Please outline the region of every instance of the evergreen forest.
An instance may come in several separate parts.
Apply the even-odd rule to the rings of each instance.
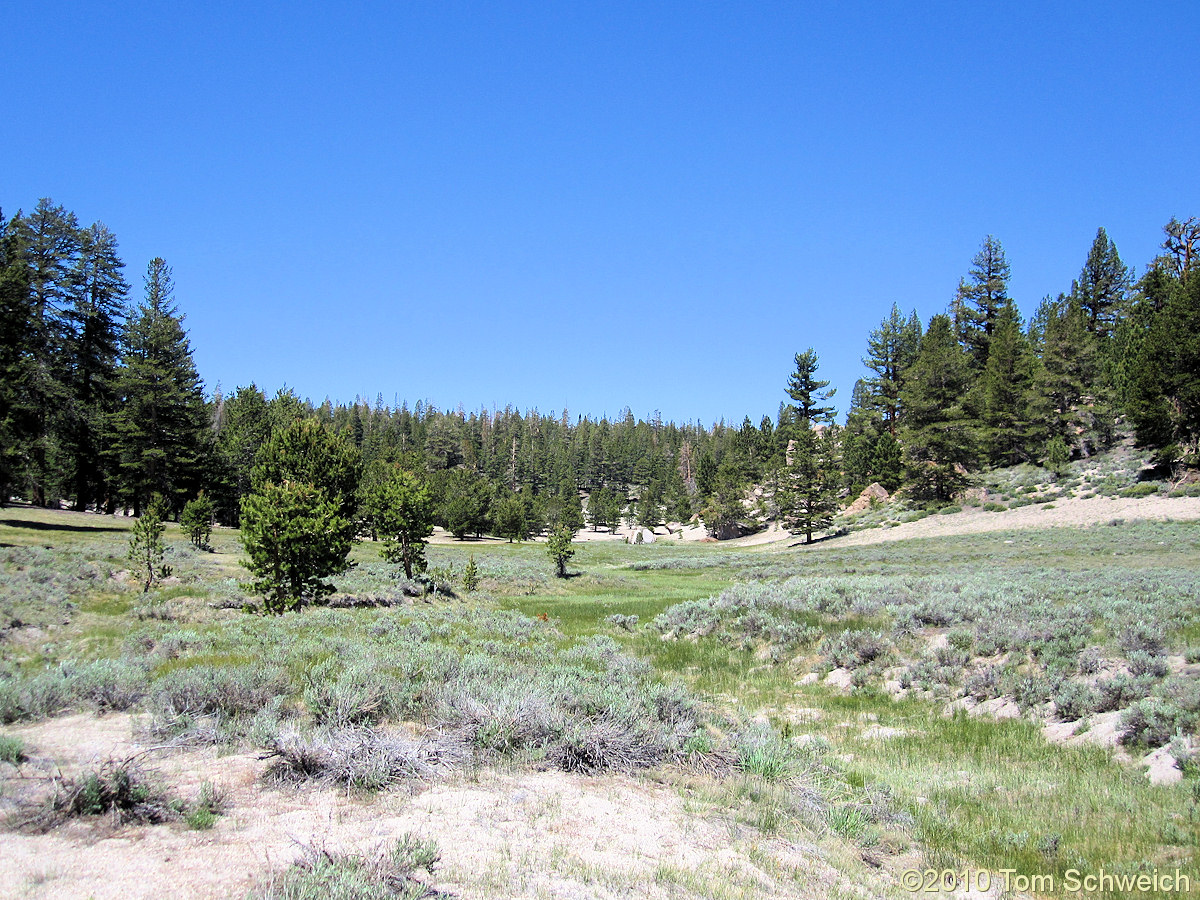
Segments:
[[[428,494],[433,521],[459,537],[490,534],[517,540],[558,528],[613,528],[622,521],[646,527],[698,519],[716,537],[736,536],[774,519],[811,539],[845,498],[876,482],[919,503],[940,504],[959,494],[984,467],[1033,462],[1054,469],[1102,451],[1126,434],[1150,449],[1165,472],[1200,464],[1200,220],[1171,220],[1164,228],[1160,254],[1138,270],[1124,261],[1103,227],[1080,253],[1079,276],[1025,319],[1009,291],[1010,263],[999,239],[987,235],[953,292],[949,307],[927,319],[893,305],[863,340],[863,362],[869,374],[855,384],[845,419],[836,421],[828,382],[820,379],[819,349],[799,345],[776,417],[710,425],[640,419],[627,408],[614,418],[537,411],[440,409],[421,401],[389,407],[381,399],[314,403],[286,389],[267,391],[254,384],[209,393],[196,367],[170,265],[159,257],[148,262],[137,286],[126,270],[115,235],[100,222],[85,227],[64,207],[44,198],[34,210],[0,218],[0,496],[48,506],[140,514],[158,497],[172,519],[202,496],[220,524],[238,525],[262,447],[296,420],[312,420],[346,448],[344,494],[356,499],[338,512],[369,530],[372,491],[398,470]]]

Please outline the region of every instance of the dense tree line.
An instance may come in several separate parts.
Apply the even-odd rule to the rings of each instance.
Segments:
[[[896,307],[870,335],[865,364],[875,375],[858,383],[842,439],[846,482],[857,487],[876,479],[892,490],[904,484],[917,499],[948,500],[979,467],[1086,457],[1110,445],[1123,427],[1131,427],[1140,445],[1157,448],[1163,466],[1196,465],[1200,424],[1197,388],[1200,383],[1200,279],[1196,275],[1200,226],[1194,219],[1168,223],[1162,253],[1137,280],[1101,227],[1070,290],[1042,301],[1030,321],[1025,323],[1008,291],[1010,267],[999,241],[988,236],[945,313],[933,316],[923,331],[915,313],[906,319]]]
[[[984,465],[1061,461],[1094,454],[1130,427],[1140,443],[1157,448],[1163,465],[1195,465],[1200,438],[1200,227],[1194,219],[1168,223],[1162,252],[1137,279],[1100,228],[1074,283],[1024,321],[1009,291],[1010,265],[998,239],[986,238],[946,309],[926,322],[894,306],[866,339],[866,376],[855,385],[845,423],[837,426],[814,349],[799,353],[776,418],[710,426],[638,419],[627,409],[613,419],[515,410],[441,410],[425,404],[313,403],[283,389],[269,396],[254,384],[205,396],[176,300],[170,267],[160,258],[149,263],[135,304],[113,234],[100,223],[83,228],[72,213],[44,199],[33,212],[0,222],[0,491],[41,504],[140,512],[157,496],[173,517],[200,494],[217,521],[235,525],[252,509],[256,528],[269,518],[263,492],[316,482],[317,473],[271,471],[271,442],[317,439],[312,429],[337,438],[345,483],[313,493],[290,487],[272,502],[337,519],[345,533],[378,537],[410,574],[421,569],[419,542],[429,519],[460,537],[489,533],[516,540],[557,529],[651,527],[699,516],[712,533],[726,537],[768,516],[809,537],[828,523],[841,498],[874,481],[929,502],[949,499]],[[755,507],[747,501],[752,484],[761,487]],[[303,435],[288,430],[298,421],[310,422]],[[274,458],[304,457],[275,447]]]
[[[209,438],[209,412],[174,297],[171,270],[161,258],[149,262],[144,281],[144,299],[133,306],[115,236],[100,222],[83,229],[72,212],[43,199],[33,212],[0,220],[0,488],[5,498],[16,492],[40,505],[67,499],[77,510],[95,506],[111,511],[125,505],[138,512],[157,494],[175,512],[204,485],[204,451]]]

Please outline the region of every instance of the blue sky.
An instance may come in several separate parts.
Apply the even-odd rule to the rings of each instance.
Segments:
[[[504,406],[614,415],[623,407],[680,421],[774,417],[796,352],[813,346],[845,409],[869,332],[895,302],[927,317],[944,309],[985,234],[1001,239],[1013,269],[1011,291],[1028,315],[1043,296],[1068,289],[1100,225],[1139,271],[1156,253],[1165,221],[1200,214],[1200,180],[1195,177],[1199,20],[1194,3],[909,3],[394,3],[18,4],[6,13],[4,121],[0,152],[0,203],[7,215],[46,196],[115,230],[137,295],[147,260],[159,254],[172,266],[199,368],[209,387],[291,385],[302,397],[424,399],[442,407]]]

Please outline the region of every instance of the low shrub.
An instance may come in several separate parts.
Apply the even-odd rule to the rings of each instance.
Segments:
[[[388,714],[388,679],[380,670],[376,661],[368,657],[343,667],[339,660],[331,657],[309,669],[304,677],[306,683],[303,693],[303,699],[308,710],[317,724],[336,728],[362,724],[367,725],[376,723]]]
[[[735,766],[769,781],[784,781],[799,773],[801,760],[793,744],[783,740],[775,729],[763,726],[746,729],[738,734],[735,743]]]
[[[1126,732],[1120,737],[1123,744],[1138,744],[1153,748],[1164,746],[1177,736],[1193,732],[1200,717],[1196,712],[1183,709],[1173,702],[1156,697],[1150,697],[1133,703],[1121,720]]]
[[[886,635],[879,631],[857,630],[848,630],[826,637],[820,645],[820,651],[834,666],[852,669],[868,664],[885,657],[891,652],[892,646]]]
[[[149,781],[144,771],[133,760],[107,761],[101,767],[58,782],[54,793],[41,803],[17,811],[11,824],[18,830],[43,833],[73,818],[109,815],[118,823],[156,824],[178,818],[178,804],[172,804],[161,790]]]
[[[1104,661],[1104,656],[1103,649],[1099,647],[1093,646],[1085,649],[1079,652],[1077,662],[1077,670],[1080,675],[1090,675],[1098,673],[1100,671]]]
[[[964,690],[966,694],[980,703],[1004,695],[1004,681],[1002,669],[997,666],[989,666],[983,670],[973,673],[966,678],[964,685]]]
[[[1140,650],[1136,650],[1128,654],[1128,666],[1131,674],[1136,677],[1141,676],[1148,676],[1154,678],[1163,678],[1168,674],[1169,668],[1165,656],[1150,653]]]
[[[467,757],[464,749],[455,739],[415,740],[403,735],[386,733],[363,727],[352,727],[329,731],[302,733],[290,729],[281,731],[271,742],[270,748],[275,759],[266,772],[266,780],[278,783],[321,781],[368,791],[377,791],[402,780],[430,778],[443,773]]]
[[[208,830],[214,826],[219,816],[225,812],[226,806],[224,794],[210,782],[205,781],[201,785],[199,795],[196,801],[182,810],[188,827],[194,830]]]
[[[14,736],[0,734],[0,762],[8,763],[14,766],[19,766],[26,759],[24,742]]]
[[[1071,681],[1066,681],[1053,698],[1058,716],[1065,721],[1073,721],[1092,714],[1097,710],[1100,700],[1100,694],[1096,689],[1084,683]]]
[[[973,631],[967,628],[957,628],[950,631],[947,637],[948,645],[958,651],[968,653],[973,649],[975,642],[975,637]]]
[[[276,698],[288,695],[292,690],[291,682],[285,671],[276,666],[256,664],[218,666],[198,665],[175,669],[159,679],[152,687],[160,710],[181,716],[194,717],[209,715],[235,716],[252,715],[270,705]]]
[[[74,667],[65,664],[53,669],[49,669],[28,677],[0,676],[0,724],[42,719],[56,714],[70,707],[76,700]]]
[[[1137,498],[1146,497],[1159,492],[1161,485],[1149,482],[1142,482],[1120,491],[1120,497]]]
[[[253,895],[254,900],[421,900],[428,897],[443,896],[416,876],[420,870],[431,876],[441,856],[434,841],[425,841],[412,834],[406,834],[389,849],[380,849],[369,855],[348,854],[319,849],[308,848],[303,859],[273,878]]]
[[[606,617],[605,621],[617,629],[629,632],[635,631],[639,621],[638,615],[630,615],[614,614]]]
[[[1122,674],[1118,674],[1112,678],[1098,682],[1096,686],[1099,694],[1097,712],[1113,711],[1122,709],[1149,696],[1154,687],[1155,679],[1144,676],[1138,677]]]
[[[1162,626],[1145,622],[1136,622],[1123,627],[1118,639],[1118,644],[1127,655],[1140,651],[1155,656],[1162,656],[1166,647],[1165,638]]]

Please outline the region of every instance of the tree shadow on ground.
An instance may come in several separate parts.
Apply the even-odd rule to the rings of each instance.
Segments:
[[[119,527],[99,526],[85,526],[57,523],[42,522],[17,519],[0,519],[0,525],[5,525],[16,528],[40,531],[62,531],[82,533],[95,532],[124,532],[129,529]]]

